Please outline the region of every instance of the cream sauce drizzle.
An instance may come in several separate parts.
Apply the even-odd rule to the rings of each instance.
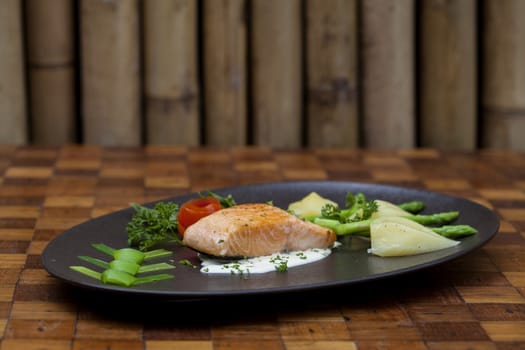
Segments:
[[[240,275],[251,274],[260,274],[274,271],[286,271],[291,268],[315,262],[323,259],[329,256],[333,252],[331,248],[321,249],[323,248],[315,248],[306,250],[276,253],[271,255],[234,260],[227,260],[200,255],[199,256],[202,262],[200,272],[208,274],[236,274]],[[334,247],[341,245],[337,241]]]

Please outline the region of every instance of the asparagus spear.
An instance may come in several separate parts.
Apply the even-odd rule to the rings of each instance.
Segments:
[[[373,219],[369,219],[360,221],[341,224],[339,221],[327,219],[318,218],[313,220],[313,222],[321,226],[332,229],[338,236],[347,235],[354,235],[368,237],[370,234],[370,225]],[[426,215],[411,215],[406,217],[427,226],[432,225],[442,225],[448,223],[457,218],[457,212],[445,212],[441,213]],[[440,227],[436,227],[430,228],[435,232],[449,238],[458,238],[473,234],[477,232],[475,229],[467,225],[448,225]]]
[[[477,230],[472,227],[468,225],[447,225],[440,227],[432,228],[433,231],[447,238],[456,239],[471,235],[477,233]]]
[[[440,226],[451,222],[459,217],[459,211],[451,211],[449,212],[442,212],[433,214],[423,215],[418,214],[416,215],[412,215],[405,217],[414,221],[426,226],[433,225]]]
[[[400,208],[410,213],[415,214],[421,212],[425,207],[425,206],[424,202],[420,201],[409,201],[411,202],[402,203],[398,205]]]

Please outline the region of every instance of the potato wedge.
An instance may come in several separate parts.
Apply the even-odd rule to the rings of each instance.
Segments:
[[[376,203],[378,208],[376,212],[372,214],[372,218],[386,217],[393,216],[407,216],[411,215],[411,214],[398,206],[390,202],[382,200],[375,200]]]
[[[322,207],[327,204],[331,204],[337,207],[337,203],[334,202],[321,196],[317,192],[312,192],[300,200],[289,204],[288,208],[293,214],[303,218],[311,216],[320,216]]]
[[[370,233],[371,247],[368,252],[382,257],[405,256],[426,253],[451,247],[458,245],[460,242],[446,238],[434,232],[429,228],[406,218],[394,216],[384,216],[373,220],[370,226]]]

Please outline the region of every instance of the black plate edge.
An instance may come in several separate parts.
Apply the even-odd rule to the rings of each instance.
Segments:
[[[411,192],[423,194],[444,196],[453,199],[468,202],[484,210],[495,219],[494,233],[489,237],[479,242],[471,249],[467,251],[461,251],[424,263],[408,268],[396,270],[395,274],[389,272],[372,275],[347,281],[345,280],[281,288],[268,288],[253,290],[216,291],[211,293],[207,291],[175,292],[171,291],[158,291],[152,290],[146,292],[126,287],[91,285],[63,279],[49,270],[45,261],[45,253],[55,240],[48,242],[41,255],[41,262],[49,274],[70,285],[84,289],[100,292],[107,292],[118,295],[124,293],[130,296],[135,296],[185,300],[200,299],[210,300],[216,298],[243,296],[252,296],[261,294],[268,295],[279,295],[307,291],[315,291],[344,286],[351,284],[362,284],[383,279],[390,279],[400,275],[408,274],[456,260],[480,248],[492,240],[499,230],[500,224],[500,219],[492,210],[480,204],[466,198],[424,189],[406,187],[368,182],[338,181],[324,180],[313,180],[291,181],[268,182],[225,187],[193,192],[176,196],[168,197],[158,200],[142,203],[144,205],[150,207],[159,202],[177,199],[181,203],[201,193],[210,191],[225,195],[232,189],[260,187],[269,186],[269,187],[290,185],[299,186],[305,185],[320,186],[337,185],[390,190],[394,192]],[[125,208],[87,220],[97,220],[116,213],[128,212],[134,210],[131,208]],[[56,238],[85,223],[85,222],[73,226],[59,234]]]

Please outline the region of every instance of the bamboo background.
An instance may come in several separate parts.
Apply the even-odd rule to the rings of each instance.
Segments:
[[[0,143],[19,144],[44,144],[85,143],[115,146],[134,146],[148,144],[206,145],[214,146],[260,145],[276,147],[349,147],[384,148],[433,147],[446,150],[473,150],[481,148],[503,148],[525,151],[525,31],[525,0],[113,0],[1,0],[0,8]]]

